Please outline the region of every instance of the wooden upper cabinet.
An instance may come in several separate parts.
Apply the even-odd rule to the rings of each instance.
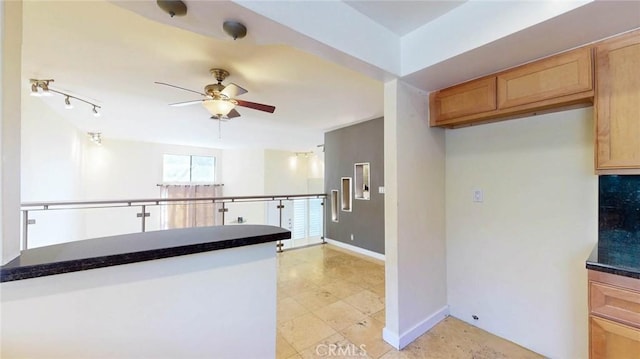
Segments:
[[[600,173],[640,174],[640,30],[605,41],[596,47],[596,72],[597,84],[595,101],[596,127],[596,170]]]
[[[490,77],[472,81],[442,90],[431,93],[430,98],[430,119],[433,126],[446,123],[452,119],[461,118],[465,116],[478,114],[496,109],[496,77]]]
[[[593,85],[592,72],[593,72],[591,48],[579,48],[579,49],[547,58],[506,71],[497,76],[498,100],[498,108],[502,109],[554,99],[558,99],[562,97],[593,90]]]
[[[430,126],[456,127],[489,122],[530,115],[537,113],[555,111],[568,106],[583,104],[589,105],[593,102],[594,92],[593,65],[592,47],[584,47],[530,63],[489,76],[431,93],[430,98]]]

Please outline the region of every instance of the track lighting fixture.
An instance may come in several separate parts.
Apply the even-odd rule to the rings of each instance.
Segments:
[[[100,113],[97,111],[102,107],[100,106],[88,101],[72,95],[53,89],[49,87],[49,83],[55,81],[52,79],[41,80],[37,79],[30,79],[31,89],[30,95],[35,97],[46,96],[50,96],[54,93],[61,95],[65,97],[64,101],[66,109],[71,109],[74,107],[71,102],[71,98],[72,99],[85,103],[92,106],[92,112],[95,117],[99,117]]]
[[[102,145],[102,140],[101,133],[99,132],[89,132],[87,133],[91,141],[95,143],[97,145]]]
[[[54,81],[53,79],[41,80],[30,79],[31,87],[31,91],[30,95],[35,97],[46,96],[51,96],[51,93],[49,87],[49,83]]]

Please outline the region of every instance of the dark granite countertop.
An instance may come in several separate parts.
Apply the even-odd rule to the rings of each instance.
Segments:
[[[637,238],[634,233],[620,230],[600,231],[598,244],[593,250],[586,262],[586,268],[589,269],[623,276],[640,279],[640,238]]]
[[[91,239],[35,248],[23,251],[18,257],[0,268],[0,282],[5,282],[71,272],[131,263],[191,254],[263,243],[291,238],[291,232],[280,227],[261,225],[235,225],[229,226],[202,227],[156,231]]]

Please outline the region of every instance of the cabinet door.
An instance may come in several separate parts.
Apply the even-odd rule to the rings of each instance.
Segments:
[[[496,109],[496,77],[490,77],[472,81],[432,93],[430,100],[430,121],[432,125],[438,125],[461,117],[489,111]]]
[[[595,104],[596,112],[596,169],[600,170],[615,169],[640,169],[640,31],[605,42],[597,48],[596,62],[597,76],[597,83]]]
[[[637,359],[640,352],[640,330],[635,329],[593,316],[590,316],[590,359]]]
[[[562,98],[560,97],[593,90],[593,81],[592,50],[588,47],[579,49],[528,64],[506,71],[498,76],[497,80],[498,94],[498,109],[502,109],[554,99]]]

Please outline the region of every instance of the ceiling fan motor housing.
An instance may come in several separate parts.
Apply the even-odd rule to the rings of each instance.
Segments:
[[[220,92],[226,87],[220,83],[216,83],[218,84],[210,84],[206,86],[205,85],[204,91],[206,94],[212,97],[220,97]]]

